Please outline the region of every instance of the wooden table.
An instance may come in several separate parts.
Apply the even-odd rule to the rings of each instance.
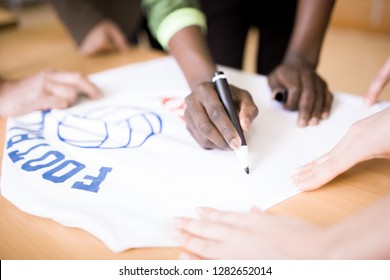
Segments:
[[[30,215],[21,211],[0,195],[0,259],[143,259],[177,259],[180,248],[154,248],[132,249],[122,253],[112,253],[100,240],[80,229],[65,227],[51,220]],[[72,42],[60,24],[51,24],[17,30],[8,30],[0,34],[0,75],[9,78],[21,77],[42,69],[50,67],[67,70],[77,70],[87,74],[131,63],[144,61],[166,55],[146,49],[131,47],[127,53],[106,55],[94,58],[83,58],[78,55]],[[380,160],[372,160],[356,166],[340,176],[319,190],[300,194],[273,207],[267,212],[298,217],[320,225],[327,225],[345,218],[384,195],[390,193],[390,161]],[[0,147],[4,146],[5,119],[1,119],[0,124]],[[0,160],[3,155],[0,151]]]
[[[15,14],[7,9],[2,7],[0,7],[0,29],[10,27],[16,26],[18,22],[18,20]]]

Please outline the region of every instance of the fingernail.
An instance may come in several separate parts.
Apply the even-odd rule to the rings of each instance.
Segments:
[[[298,126],[301,127],[306,127],[307,125],[307,121],[303,119],[299,119],[298,122]]]
[[[366,107],[370,107],[372,104],[371,100],[370,100],[366,98],[365,100],[364,98],[363,105]]]
[[[310,119],[309,124],[309,125],[314,126],[319,124],[319,119],[316,117],[314,117]]]
[[[329,118],[329,113],[327,112],[323,112],[321,116],[322,119],[324,120]]]

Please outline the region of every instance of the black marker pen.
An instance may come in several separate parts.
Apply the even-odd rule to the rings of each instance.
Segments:
[[[248,153],[248,148],[244,136],[242,129],[240,125],[238,116],[237,115],[232,96],[225,74],[221,71],[217,71],[214,75],[212,81],[218,94],[221,101],[233,125],[237,131],[241,139],[242,143],[240,147],[234,150],[236,155],[240,161],[246,173],[249,174]]]
[[[278,88],[273,90],[273,98],[277,101],[281,103],[285,103],[286,102],[288,97],[288,93],[286,89],[280,88]]]

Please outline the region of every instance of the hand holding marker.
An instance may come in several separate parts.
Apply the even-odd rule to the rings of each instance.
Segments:
[[[215,88],[224,107],[224,108],[228,115],[233,125],[237,131],[241,139],[241,147],[234,150],[236,155],[240,161],[242,166],[247,174],[249,174],[248,154],[248,150],[242,129],[240,125],[239,121],[234,104],[227,80],[225,74],[221,71],[217,71],[214,75],[212,80],[214,84]]]

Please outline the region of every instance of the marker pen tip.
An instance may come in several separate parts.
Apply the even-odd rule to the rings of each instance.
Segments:
[[[246,167],[245,170],[246,173],[249,174],[249,167]]]

